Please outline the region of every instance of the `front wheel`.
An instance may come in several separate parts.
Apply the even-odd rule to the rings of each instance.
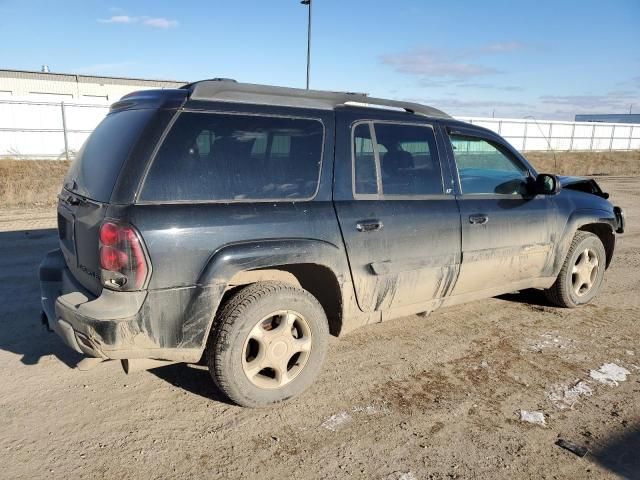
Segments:
[[[305,290],[281,282],[258,282],[243,288],[232,296],[217,315],[207,347],[207,359],[210,372],[215,383],[229,399],[240,405],[250,407],[262,407],[287,400],[300,394],[314,381],[321,369],[328,346],[328,323],[323,309],[315,297]]]
[[[606,254],[601,240],[593,233],[578,231],[573,239],[562,268],[555,282],[550,289],[545,291],[547,298],[555,305],[568,308],[574,308],[589,302],[596,296],[600,289],[603,281],[606,264]]]

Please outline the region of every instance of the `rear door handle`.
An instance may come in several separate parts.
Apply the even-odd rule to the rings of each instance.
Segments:
[[[484,214],[474,214],[469,216],[469,222],[472,224],[479,225],[483,225],[487,223],[488,223],[489,219],[488,215]]]
[[[372,219],[365,220],[357,221],[356,228],[358,232],[367,232],[378,231],[382,229],[383,225],[380,220]]]

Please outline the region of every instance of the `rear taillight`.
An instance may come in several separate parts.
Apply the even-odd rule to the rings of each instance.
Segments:
[[[105,286],[121,290],[133,290],[142,288],[147,280],[149,269],[149,263],[139,234],[132,226],[112,221],[106,221],[101,226],[99,236],[99,253],[102,281]]]

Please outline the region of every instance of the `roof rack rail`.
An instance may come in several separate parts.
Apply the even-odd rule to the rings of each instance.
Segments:
[[[331,110],[338,106],[354,103],[364,106],[390,107],[396,109],[401,109],[409,113],[438,118],[451,118],[449,115],[435,108],[415,103],[371,97],[363,93],[341,92],[335,92],[241,83],[228,79],[205,80],[188,84],[181,88],[190,90],[190,99],[209,101],[224,101],[244,103],[279,105],[285,106],[315,108]]]

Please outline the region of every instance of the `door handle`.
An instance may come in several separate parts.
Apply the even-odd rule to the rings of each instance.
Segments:
[[[383,225],[381,221],[373,219],[369,219],[367,220],[362,220],[357,222],[356,226],[357,232],[367,232],[378,231],[382,229]]]
[[[489,219],[488,215],[484,214],[474,214],[469,216],[469,221],[471,224],[478,225],[483,225],[487,223],[488,223]]]

